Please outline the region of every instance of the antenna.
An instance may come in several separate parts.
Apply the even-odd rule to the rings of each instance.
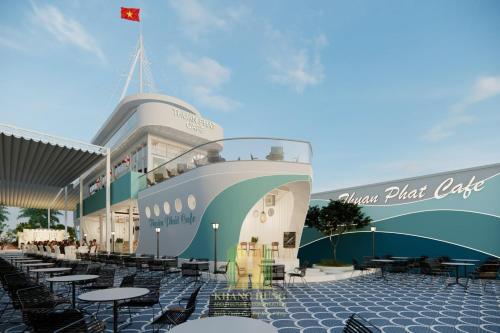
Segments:
[[[131,81],[134,74],[137,63],[139,63],[139,92],[143,94],[144,88],[144,79],[150,82],[146,82],[146,86],[148,86],[150,91],[157,91],[154,83],[153,78],[146,55],[144,47],[142,32],[140,32],[139,39],[133,57],[132,65],[131,65],[122,93],[120,97],[120,101],[124,98],[128,90]]]

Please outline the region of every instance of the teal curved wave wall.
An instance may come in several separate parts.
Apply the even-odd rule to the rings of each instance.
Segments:
[[[298,175],[276,175],[254,178],[240,182],[222,191],[209,205],[202,217],[199,228],[193,240],[190,245],[180,256],[185,258],[198,257],[208,258],[213,261],[214,249],[214,232],[210,224],[216,222],[220,224],[217,236],[218,260],[224,260],[227,255],[226,251],[232,248],[238,244],[241,227],[244,220],[247,214],[254,204],[267,193],[277,187],[290,183],[298,181],[311,181],[310,176]]]
[[[430,239],[414,236],[381,232],[375,233],[375,254],[379,256],[386,255],[416,257],[423,255],[434,257],[445,255],[455,258],[468,258],[482,260],[489,256],[481,252],[469,249],[464,247]],[[337,250],[337,259],[343,262],[350,263],[353,258],[359,261],[365,256],[371,256],[372,250],[372,237],[371,232],[356,232],[342,235]],[[325,258],[332,258],[332,251],[328,239],[321,238],[315,242],[303,247],[299,248],[299,257],[302,262],[306,260],[310,263],[316,263]],[[303,238],[307,238],[307,234],[316,234],[316,230],[307,227],[304,231]]]
[[[439,199],[433,197],[419,201],[388,205],[367,205],[362,207],[364,213],[372,218],[373,224],[358,232],[344,236],[338,248],[338,255],[344,260],[349,261],[353,258],[361,258],[367,255],[371,255],[371,232],[366,233],[372,225],[377,227],[377,235],[381,240],[378,255],[389,254],[404,256],[439,255],[477,257],[491,256],[500,257],[500,175],[496,174],[486,181],[482,190],[471,194],[466,200],[461,193],[452,193],[443,198]],[[301,259],[311,261],[332,257],[329,242],[325,239],[314,241],[325,237],[315,229],[306,228],[303,233],[301,247],[299,254]],[[309,204],[320,206],[326,205],[329,200],[313,198]],[[426,177],[422,177],[422,183],[426,182]],[[411,245],[414,249],[408,252]],[[398,182],[404,184],[404,180]]]

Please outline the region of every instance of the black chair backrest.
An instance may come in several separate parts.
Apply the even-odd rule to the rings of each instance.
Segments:
[[[186,305],[186,312],[192,313],[195,311],[196,303],[197,296],[201,288],[201,286],[199,286],[190,296],[188,301]]]
[[[209,301],[209,310],[208,315],[209,317],[222,316],[230,316],[247,317],[252,318],[252,312],[251,307],[252,305],[250,295],[249,293],[241,292],[218,292],[211,295]]]
[[[132,274],[124,276],[121,282],[120,287],[131,287],[134,285],[134,281],[136,274]]]
[[[285,266],[283,265],[273,265],[272,268],[272,280],[285,280]]]
[[[26,311],[30,309],[53,309],[55,306],[55,304],[52,293],[43,286],[40,285],[22,289],[17,290],[17,296],[20,302],[22,311]]]
[[[72,270],[72,274],[74,275],[83,274],[87,274],[88,264],[84,264],[80,263],[76,265],[75,265]]]
[[[105,332],[106,327],[105,323],[99,321],[94,316],[89,318],[82,318],[71,323],[54,331],[54,333],[98,333]]]
[[[359,316],[358,317],[355,313],[349,317],[343,330],[343,332],[350,333],[377,333],[381,332],[378,328],[374,326],[364,319]]]

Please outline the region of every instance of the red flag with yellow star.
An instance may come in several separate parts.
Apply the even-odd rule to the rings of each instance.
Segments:
[[[134,21],[140,21],[139,12],[140,14],[140,9],[138,8],[131,8],[121,7],[121,18],[124,19]]]

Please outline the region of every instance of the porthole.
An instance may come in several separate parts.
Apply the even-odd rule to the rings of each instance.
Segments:
[[[175,209],[177,213],[180,213],[182,210],[182,203],[181,199],[177,198],[175,201]]]
[[[164,212],[167,215],[169,215],[171,210],[170,208],[170,204],[166,201],[165,201],[163,206]]]
[[[192,210],[194,210],[196,207],[196,197],[195,199],[194,195],[190,194],[187,199],[188,207]]]
[[[154,204],[153,211],[154,211],[154,215],[157,217],[158,217],[160,213],[160,209],[158,205],[159,204]]]
[[[151,211],[149,207],[150,206],[146,206],[145,211],[146,217],[149,218],[151,217]]]

